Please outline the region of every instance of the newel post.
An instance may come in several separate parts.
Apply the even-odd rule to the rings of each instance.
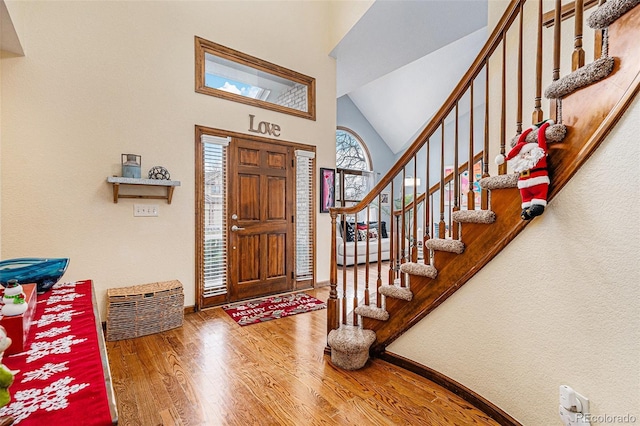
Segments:
[[[330,209],[331,221],[331,248],[330,271],[330,292],[329,299],[327,303],[327,336],[331,330],[339,329],[339,315],[338,308],[337,285],[337,263],[336,261],[337,257],[336,236],[337,238],[336,223],[337,213],[332,209]]]

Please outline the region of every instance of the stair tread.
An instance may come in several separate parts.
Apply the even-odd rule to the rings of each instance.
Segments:
[[[453,253],[460,254],[464,252],[465,246],[463,242],[458,240],[448,239],[433,238],[426,241],[425,244],[426,247],[433,250],[444,251]]]
[[[587,24],[594,29],[604,29],[624,14],[632,9],[637,5],[640,4],[640,1],[636,0],[624,0],[620,1],[609,1],[601,5],[591,14],[587,20]]]
[[[408,262],[403,264],[402,263],[400,270],[405,273],[415,275],[423,276],[434,279],[437,277],[438,272],[436,268],[428,264]]]
[[[614,57],[605,57],[596,60],[564,76],[550,84],[545,91],[545,97],[549,99],[557,99],[562,98],[580,89],[605,78],[612,72],[614,64]]]
[[[375,319],[382,321],[387,321],[389,318],[389,313],[383,308],[378,307],[374,305],[361,305],[355,308],[355,313],[364,317]]]
[[[494,212],[490,210],[460,210],[452,213],[452,220],[461,223],[471,223],[490,224],[495,222],[496,216]]]
[[[554,124],[547,127],[545,131],[545,136],[547,143],[558,142],[562,141],[566,135],[567,129],[564,124]],[[538,143],[538,131],[533,131],[529,132],[525,138],[525,142],[530,143]],[[512,139],[510,143],[511,148],[515,147],[521,135],[517,133]]]
[[[492,176],[480,179],[479,184],[483,189],[490,190],[512,188],[517,188],[518,174],[516,173],[510,173],[502,175]]]
[[[379,288],[379,292],[385,296],[399,299],[407,301],[411,301],[413,297],[413,292],[408,288],[395,285],[383,285]]]

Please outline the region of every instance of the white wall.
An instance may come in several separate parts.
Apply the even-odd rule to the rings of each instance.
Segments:
[[[185,286],[185,305],[195,304],[194,125],[200,125],[247,133],[250,113],[258,120],[280,124],[281,139],[317,146],[317,167],[335,166],[335,61],[329,57],[329,6],[323,2],[228,1],[214,2],[65,2],[7,2],[26,57],[2,59],[2,258],[30,256],[71,258],[64,280],[93,279],[104,314],[106,289],[178,278]],[[312,121],[194,93],[194,39],[196,35],[317,78],[317,121]],[[133,218],[133,200],[112,201],[111,186],[106,183],[106,176],[120,173],[120,153],[142,154],[143,173],[154,165],[164,165],[182,185],[176,189],[171,206],[159,200],[159,218]],[[328,281],[329,236],[329,216],[318,215],[317,280]]]
[[[640,156],[636,135],[640,132],[640,100],[636,99],[621,121],[597,151],[550,204],[546,212],[529,226],[490,263],[440,307],[391,345],[388,350],[435,369],[468,387],[502,408],[525,425],[560,425],[557,413],[559,385],[566,384],[589,398],[592,415],[633,415],[640,421],[640,276],[638,257],[640,250],[640,224],[633,213],[640,210],[638,164]]]

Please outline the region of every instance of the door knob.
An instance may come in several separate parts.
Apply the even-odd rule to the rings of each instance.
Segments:
[[[231,217],[232,220],[237,220],[238,218],[237,214],[233,214]]]
[[[237,225],[233,225],[231,228],[231,231],[235,232],[246,229],[244,228],[238,227]]]

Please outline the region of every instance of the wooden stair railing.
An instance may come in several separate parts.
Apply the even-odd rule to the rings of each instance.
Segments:
[[[409,202],[404,210],[402,209],[394,209],[392,213],[396,216],[400,216],[404,211],[413,209],[415,205],[419,205],[425,201],[426,194],[433,195],[440,189],[440,181],[438,183],[430,187],[426,193],[422,193],[416,196],[414,201]],[[452,171],[445,176],[443,181],[445,185],[454,181],[454,174]],[[458,176],[468,171],[468,161],[458,167]],[[480,164],[482,159],[483,153],[481,152],[473,155],[473,164]],[[469,202],[474,202],[475,198],[471,196],[471,192],[469,192]],[[470,175],[470,183],[473,183],[473,177]]]
[[[520,218],[521,200],[517,189],[481,190],[478,203],[475,187],[479,178],[469,164],[480,162],[481,178],[491,177],[489,157],[507,152],[508,122],[515,122],[515,136],[522,132],[522,102],[530,94],[533,101],[532,124],[544,119],[541,100],[542,84],[558,80],[562,72],[571,73],[573,58],[580,64],[584,59],[582,25],[576,24],[573,44],[566,72],[560,65],[560,25],[544,32],[542,1],[512,0],[478,56],[451,94],[423,131],[392,168],[360,203],[351,207],[330,209],[332,231],[330,278],[331,289],[327,314],[327,333],[345,323],[375,330],[377,337],[372,351],[381,352],[390,343],[443,302],[473,276],[530,223]],[[613,71],[607,78],[550,103],[548,115],[562,120],[568,130],[563,142],[549,145],[550,200],[558,193],[599,145],[637,94],[640,83],[640,50],[636,45],[640,29],[640,6],[633,9],[606,29],[609,44],[603,51],[615,59]],[[451,219],[455,211],[464,210],[492,210],[497,220],[491,225],[466,223],[459,227]],[[427,250],[424,244],[432,238],[464,241],[464,254]],[[373,283],[367,271],[364,277],[364,290],[358,288],[358,250],[364,251],[366,262],[373,261],[378,272]],[[354,266],[346,266],[347,236],[351,223],[361,223],[364,239],[358,244],[359,231],[355,224]],[[560,23],[566,14],[582,18],[585,5],[596,2],[577,0],[571,14],[557,2],[558,10],[550,12],[554,23]],[[399,270],[406,263],[437,267],[437,277],[409,276]],[[360,303],[369,308],[389,312],[387,321],[358,316],[356,311]],[[381,295],[381,291],[389,288],[406,289],[413,296],[410,302]],[[339,233],[343,236],[342,259],[342,284],[338,287],[338,250],[336,240]],[[381,237],[382,221],[387,224],[389,239],[369,240],[374,221]],[[417,186],[406,188],[404,178],[421,176],[427,191],[420,192]],[[553,61],[544,75],[543,49],[553,45]],[[523,67],[523,51],[536,51],[532,68]],[[537,15],[535,28],[526,28],[524,12]],[[388,244],[389,263],[380,260]],[[467,188],[461,185],[461,176],[468,173]],[[507,167],[500,167],[496,176],[507,174]],[[422,241],[423,257],[419,258],[418,241]],[[599,29],[592,34],[596,40],[601,36]],[[424,236],[417,233],[418,228],[424,229]],[[514,44],[516,53],[509,51]]]

